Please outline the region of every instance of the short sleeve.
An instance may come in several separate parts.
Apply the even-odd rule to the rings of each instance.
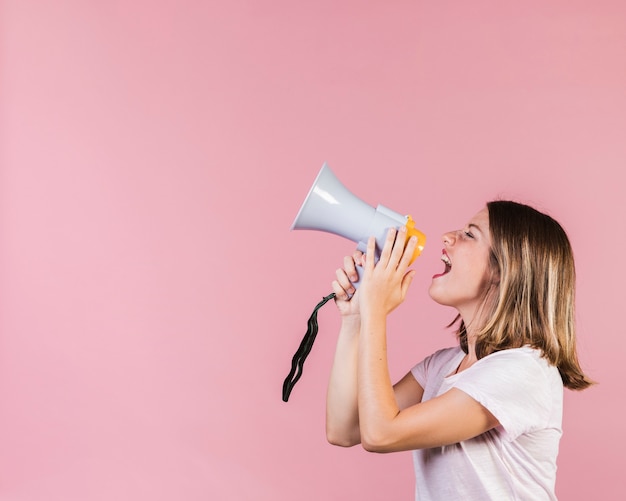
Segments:
[[[433,355],[430,355],[424,359],[417,364],[411,369],[411,373],[419,384],[424,388],[427,380],[427,375],[429,366]]]
[[[540,356],[538,351],[527,347],[500,351],[483,358],[468,369],[458,374],[451,386],[463,391],[481,404],[497,418],[504,431],[504,436],[509,440],[514,440],[522,434],[531,432],[546,426],[550,419],[553,405],[553,390],[558,384],[562,393],[562,383],[557,369]]]
[[[429,381],[437,379],[442,379],[446,374],[446,370],[450,369],[450,364],[462,353],[459,347],[441,349],[430,355],[414,366],[411,371],[416,380],[422,388],[426,388]]]

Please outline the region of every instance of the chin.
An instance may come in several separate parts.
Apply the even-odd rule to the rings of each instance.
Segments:
[[[441,291],[438,291],[436,285],[432,283],[428,291],[429,295],[431,298],[433,300],[437,303],[444,306],[451,306],[445,299],[445,294],[442,294]]]

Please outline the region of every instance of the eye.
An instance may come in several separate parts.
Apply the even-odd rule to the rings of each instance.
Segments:
[[[463,232],[465,237],[467,238],[474,239],[474,235],[470,232],[469,231],[465,231]]]

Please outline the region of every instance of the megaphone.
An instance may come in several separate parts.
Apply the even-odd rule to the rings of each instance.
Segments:
[[[357,243],[357,249],[365,254],[368,238],[373,235],[376,239],[377,257],[384,244],[388,230],[392,227],[399,228],[405,225],[407,242],[411,236],[416,236],[417,244],[411,259],[411,263],[420,255],[425,245],[426,239],[425,235],[415,227],[415,223],[410,215],[402,215],[380,204],[375,208],[357,197],[344,186],[335,175],[328,165],[324,163],[306,197],[292,225],[290,230],[314,230],[326,232],[338,235]],[[360,277],[363,269],[357,265],[357,271]],[[358,288],[358,281],[353,285]]]
[[[376,238],[376,258],[377,260],[384,245],[389,228],[394,228],[406,227],[407,242],[411,235],[417,237],[417,244],[411,259],[411,263],[420,255],[424,247],[426,239],[425,235],[415,228],[415,223],[411,217],[402,215],[380,204],[374,208],[350,192],[338,179],[326,163],[324,163],[306,197],[291,227],[292,230],[316,230],[335,234],[356,242],[358,251],[366,252],[367,242],[372,235]],[[301,376],[304,362],[310,351],[318,331],[317,312],[324,304],[335,297],[333,293],[321,299],[314,309],[307,323],[308,328],[302,341],[292,360],[290,373],[284,380],[282,392],[283,401],[287,402],[294,386]],[[364,269],[360,266],[356,266],[360,281]],[[353,286],[358,287],[359,280]]]

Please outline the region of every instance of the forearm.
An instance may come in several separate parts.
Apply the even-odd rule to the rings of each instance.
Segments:
[[[387,440],[388,428],[395,417],[400,411],[397,404],[388,368],[386,331],[386,313],[379,311],[374,311],[363,316],[359,340],[358,359],[358,413],[360,417],[360,432],[363,445],[367,450],[375,450],[378,444],[383,443]]]
[[[356,316],[344,318],[340,330],[328,387],[327,396],[326,419],[326,432],[328,441],[334,445],[351,446],[360,443],[359,421],[357,399],[357,371],[360,319]]]

